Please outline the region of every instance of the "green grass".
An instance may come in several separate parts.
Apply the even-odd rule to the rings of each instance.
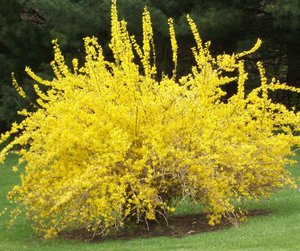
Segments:
[[[14,226],[10,229],[6,228],[7,216],[0,218],[0,251],[37,251],[41,250],[46,251],[75,251],[124,250],[148,251],[153,250],[157,251],[172,250],[181,251],[185,250],[226,251],[231,250],[235,251],[240,250],[248,251],[261,250],[265,251],[270,250],[274,251],[281,250],[300,250],[300,194],[299,190],[284,190],[273,195],[267,202],[261,203],[250,203],[248,208],[265,208],[269,209],[273,212],[268,215],[249,218],[245,223],[241,224],[238,228],[234,227],[213,232],[202,233],[182,238],[172,238],[164,237],[145,239],[141,238],[132,240],[109,240],[98,242],[84,242],[68,240],[49,240],[45,241],[37,238],[34,234],[29,225],[24,219],[19,218]],[[0,167],[0,209],[11,205],[6,201],[6,193],[18,180],[18,176],[11,172],[11,167],[17,159],[15,156],[11,156],[5,164]],[[300,176],[300,167],[291,169],[294,176]],[[185,211],[193,210],[189,205],[186,205],[180,210]],[[300,162],[300,155],[298,159]]]

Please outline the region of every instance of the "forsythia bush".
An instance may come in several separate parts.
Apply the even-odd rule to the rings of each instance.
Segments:
[[[33,227],[46,238],[54,237],[63,230],[86,229],[102,236],[119,230],[131,220],[138,222],[164,218],[172,208],[172,199],[176,197],[190,198],[197,203],[203,205],[209,213],[209,224],[219,223],[222,217],[230,217],[234,219],[237,213],[233,202],[267,197],[271,192],[286,186],[295,187],[295,183],[284,166],[291,162],[289,156],[293,155],[292,146],[299,145],[299,137],[293,133],[300,129],[300,115],[271,101],[268,94],[279,89],[300,91],[274,80],[267,81],[262,63],[257,64],[261,77],[261,86],[246,95],[244,90],[247,77],[242,58],[258,49],[261,43],[260,39],[251,50],[232,55],[224,54],[215,57],[210,54],[209,43],[202,43],[193,19],[186,17],[197,44],[192,50],[195,58],[191,73],[176,80],[177,48],[173,20],[169,20],[170,37],[173,51],[174,73],[171,77],[163,76],[160,81],[156,80],[155,54],[150,14],[146,8],[143,14],[143,43],[140,47],[127,30],[125,21],[118,21],[116,3],[113,1],[111,12],[112,37],[110,46],[114,56],[114,62],[106,62],[96,38],[84,38],[86,54],[85,62],[81,65],[76,58],[72,62],[72,69],[67,67],[58,45],[54,40],[55,60],[51,63],[56,77],[51,81],[43,80],[27,68],[27,73],[39,83],[34,87],[38,96],[36,112],[20,111],[25,117],[21,123],[13,125],[10,131],[2,135],[1,142],[6,141],[11,135],[16,137],[1,151],[1,161],[16,144],[22,148],[19,164],[26,163],[25,173],[21,175],[21,186],[15,186],[9,194],[10,200],[20,205],[12,213],[14,217],[22,209],[33,223]],[[238,83],[237,93],[225,102],[221,101],[224,94],[222,86],[233,82]],[[27,97],[14,78],[13,83],[22,96]],[[12,170],[18,171],[19,165]]]

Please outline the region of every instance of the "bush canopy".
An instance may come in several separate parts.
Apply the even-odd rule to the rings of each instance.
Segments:
[[[17,172],[22,162],[26,166],[21,175],[21,184],[14,187],[9,194],[9,199],[17,204],[12,213],[12,220],[22,209],[37,232],[48,238],[54,237],[63,230],[85,229],[96,235],[107,235],[118,231],[134,220],[138,222],[167,219],[169,211],[174,211],[173,204],[174,198],[188,198],[204,207],[208,214],[210,224],[218,224],[224,216],[235,222],[242,213],[235,208],[236,202],[266,198],[272,192],[284,187],[296,187],[295,182],[284,166],[293,162],[290,157],[295,154],[291,147],[299,145],[299,136],[294,133],[300,129],[300,115],[271,100],[268,94],[279,89],[300,92],[296,88],[280,83],[275,79],[267,81],[262,63],[256,63],[261,77],[261,86],[245,95],[245,84],[247,80],[243,57],[255,52],[261,45],[259,38],[252,49],[239,53],[213,56],[210,52],[210,42],[203,42],[192,19],[186,16],[196,43],[192,50],[196,62],[187,75],[176,77],[177,45],[173,20],[169,19],[170,42],[173,53],[174,72],[172,76],[163,75],[160,79],[156,73],[155,47],[150,15],[146,7],[142,16],[143,38],[141,47],[127,30],[125,20],[118,21],[116,1],[112,1],[111,12],[111,40],[110,45],[114,58],[112,62],[106,61],[96,37],[85,37],[84,42],[86,54],[84,62],[73,58],[72,67],[67,66],[57,41],[53,41],[54,47],[54,60],[51,64],[56,77],[52,81],[44,80],[27,68],[26,72],[38,83],[34,86],[38,98],[35,112],[19,111],[24,117],[23,122],[13,124],[10,131],[2,135],[1,143],[13,138],[1,152],[2,162],[9,152],[18,146],[20,156],[19,164],[12,169]],[[222,86],[237,83],[237,92],[226,101]],[[13,83],[20,95],[26,98],[26,94],[13,78]]]

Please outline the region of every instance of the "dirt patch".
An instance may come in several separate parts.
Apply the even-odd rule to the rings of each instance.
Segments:
[[[107,237],[94,236],[89,232],[82,230],[77,230],[69,232],[65,232],[61,234],[61,237],[71,239],[98,241],[110,239],[124,239],[145,238],[165,236],[178,238],[186,236],[203,232],[207,232],[214,231],[234,226],[228,219],[223,219],[221,223],[215,226],[208,225],[207,215],[202,213],[203,214],[195,214],[178,216],[168,217],[168,224],[165,222],[159,223],[155,221],[148,223],[148,227],[143,223],[135,225],[134,227],[126,228],[113,236]],[[260,216],[269,214],[271,212],[268,210],[252,210],[247,213],[247,218],[255,216]]]

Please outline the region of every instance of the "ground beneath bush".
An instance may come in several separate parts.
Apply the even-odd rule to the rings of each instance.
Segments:
[[[71,239],[87,240],[98,241],[108,239],[124,239],[145,238],[165,236],[178,238],[198,233],[214,231],[230,227],[233,227],[233,223],[226,219],[223,219],[221,223],[215,226],[208,225],[207,215],[202,213],[203,214],[197,214],[185,215],[169,217],[167,222],[159,223],[154,221],[148,223],[148,229],[145,223],[141,223],[125,229],[113,236],[104,238],[90,233],[84,230],[76,230],[69,232],[65,232],[61,234],[61,237]],[[247,213],[247,218],[256,216],[260,216],[269,214],[271,212],[268,210],[252,210]]]

